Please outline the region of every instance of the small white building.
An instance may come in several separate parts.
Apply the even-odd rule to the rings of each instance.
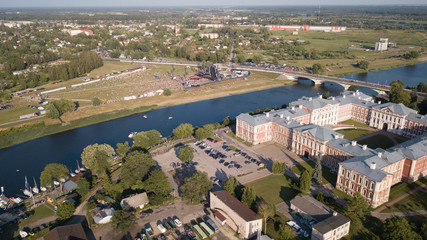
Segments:
[[[375,47],[375,51],[386,51],[388,47],[388,38],[380,38],[380,41],[378,42],[376,42]]]
[[[105,224],[110,222],[112,217],[114,214],[114,208],[106,208],[102,209],[98,208],[96,208],[90,211],[90,212],[95,223],[98,224]]]
[[[122,199],[120,204],[122,208],[132,208],[136,209],[137,208],[143,209],[145,205],[149,203],[148,197],[146,192],[143,193],[139,194],[138,194]]]

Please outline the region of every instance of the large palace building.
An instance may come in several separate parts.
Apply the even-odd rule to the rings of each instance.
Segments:
[[[299,155],[311,159],[320,159],[323,164],[338,174],[336,188],[352,195],[356,192],[360,192],[366,199],[372,207],[376,207],[388,201],[391,186],[401,181],[412,182],[417,180],[427,174],[427,136],[422,136],[427,130],[427,116],[418,114],[415,110],[408,108],[402,104],[374,102],[371,97],[360,92],[353,92],[345,91],[341,96],[324,99],[320,96],[315,98],[305,97],[291,103],[288,108],[255,115],[241,114],[236,117],[236,135],[241,138],[253,144],[257,144],[269,141],[277,142]],[[355,141],[345,140],[343,135],[334,131],[330,126],[349,119],[364,123],[374,128],[386,130],[413,139],[385,150],[379,148],[374,150],[359,144]]]

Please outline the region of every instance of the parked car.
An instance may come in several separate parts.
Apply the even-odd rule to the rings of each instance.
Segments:
[[[161,224],[158,224],[157,227],[161,233],[165,233],[166,231],[165,227]]]
[[[218,162],[221,164],[225,162],[225,161],[226,160],[222,159]]]
[[[176,217],[174,221],[176,225],[176,226],[181,227],[182,225],[181,221],[177,218]]]
[[[153,210],[149,209],[144,211],[143,212],[142,210],[141,215],[146,216],[148,216],[152,214],[153,212]]]

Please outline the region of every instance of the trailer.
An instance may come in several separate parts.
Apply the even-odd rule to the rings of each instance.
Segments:
[[[206,239],[207,237],[207,236],[204,232],[199,226],[200,225],[193,225],[193,229],[194,229],[196,234],[202,239]]]
[[[201,228],[205,231],[205,234],[206,232],[208,236],[211,237],[215,234],[214,233],[211,228],[207,226],[205,222],[201,222],[200,224]]]

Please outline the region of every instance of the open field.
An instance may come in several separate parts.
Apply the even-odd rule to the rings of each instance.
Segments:
[[[276,205],[281,202],[290,200],[296,196],[299,193],[290,187],[290,179],[283,175],[271,175],[260,179],[246,184],[246,186],[252,186],[254,187],[258,197],[262,198],[269,203]]]
[[[329,33],[317,31],[299,31],[298,35],[292,36],[290,31],[270,31],[275,36],[281,36],[285,35],[285,40],[303,40],[311,42],[304,48],[315,50],[318,52],[348,52],[347,56],[333,58],[329,59],[321,59],[281,60],[280,63],[301,67],[310,67],[316,63],[320,63],[326,66],[326,75],[332,75],[337,76],[355,73],[365,72],[365,70],[355,67],[356,61],[365,60],[370,61],[369,71],[377,70],[413,64],[417,62],[416,60],[406,60],[402,58],[403,52],[397,51],[410,50],[419,50],[427,45],[426,34],[421,31],[397,30],[386,30],[348,29],[347,31],[336,33]],[[396,52],[384,53],[373,51],[375,44],[380,38],[389,38],[389,42],[397,42],[398,47],[390,49]],[[272,59],[272,56],[268,56],[264,54],[267,61]],[[422,61],[423,57],[427,56],[424,52],[418,61]],[[255,54],[256,51],[249,51]]]
[[[29,223],[38,221],[39,220],[50,216],[54,216],[55,214],[53,210],[45,204],[43,204],[34,209],[34,215],[28,218],[23,220],[20,222],[20,226],[24,227],[28,225]]]
[[[390,207],[382,211],[382,213],[395,212],[401,212],[410,211],[423,210],[427,209],[427,202],[424,200],[427,199],[427,193],[424,191],[420,190],[410,195],[396,203]]]
[[[359,140],[359,144],[365,144],[370,148],[374,149],[379,148],[386,149],[395,145],[387,136],[381,134],[377,134],[371,137],[360,141]]]
[[[356,139],[363,136],[367,135],[371,133],[373,133],[373,131],[362,129],[342,129],[340,130],[335,131],[342,134],[343,134],[345,139],[350,140]]]

